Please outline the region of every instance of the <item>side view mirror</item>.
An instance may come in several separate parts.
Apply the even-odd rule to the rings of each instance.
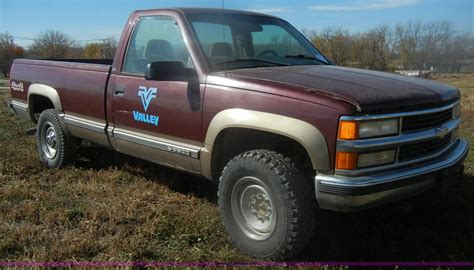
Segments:
[[[188,69],[185,68],[182,62],[176,61],[159,61],[153,62],[148,64],[145,71],[145,80],[166,81],[189,81],[191,74]]]

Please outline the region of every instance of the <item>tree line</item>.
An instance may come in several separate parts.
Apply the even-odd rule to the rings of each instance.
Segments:
[[[113,58],[117,47],[117,41],[114,37],[109,37],[102,39],[97,42],[92,42],[85,45],[82,45],[66,34],[55,30],[48,30],[40,33],[34,40],[32,44],[29,48],[24,48],[16,44],[12,35],[7,32],[0,34],[0,68],[5,77],[7,76],[14,59],[19,58],[46,59],[78,59],[82,58],[93,59],[109,59]]]
[[[319,31],[304,29],[303,34],[325,55],[338,65],[384,71],[409,70],[428,70],[442,72],[474,72],[474,36],[456,31],[452,23],[448,21],[440,21],[425,23],[418,21],[410,21],[393,27],[387,26],[379,26],[364,32],[356,33],[350,33],[347,29],[335,27],[329,27]],[[87,58],[108,59],[113,58],[117,45],[117,40],[111,37],[95,42],[82,45],[66,34],[53,30],[49,30],[40,33],[29,48],[23,48],[15,43],[13,38],[8,32],[0,34],[0,68],[6,77],[15,58],[57,59],[64,58]]]
[[[456,31],[452,23],[448,21],[439,21],[428,23],[424,23],[420,21],[410,21],[393,27],[385,26],[380,26],[361,33],[351,34],[347,29],[332,27],[326,28],[320,31],[308,30],[302,30],[307,38],[325,55],[338,65],[384,71],[407,70],[429,70],[441,72],[474,72],[474,36]]]

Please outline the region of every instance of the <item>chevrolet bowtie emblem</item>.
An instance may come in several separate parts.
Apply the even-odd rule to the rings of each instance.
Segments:
[[[444,127],[440,127],[435,129],[436,136],[441,139],[442,138],[444,138],[449,132],[448,128]]]

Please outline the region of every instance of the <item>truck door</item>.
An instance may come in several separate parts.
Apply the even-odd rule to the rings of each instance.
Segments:
[[[173,17],[165,15],[140,16],[134,25],[125,53],[122,69],[111,77],[112,96],[112,121],[109,133],[118,151],[155,162],[199,173],[199,150],[201,146],[201,123],[203,90],[197,80],[175,81],[157,81],[145,80],[144,75],[148,63],[159,61],[180,61],[187,69],[194,69],[193,63],[178,24]]]

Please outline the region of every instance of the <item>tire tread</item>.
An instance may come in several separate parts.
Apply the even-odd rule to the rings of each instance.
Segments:
[[[265,259],[276,260],[285,260],[296,257],[307,245],[311,237],[315,221],[314,215],[316,208],[315,199],[305,200],[298,200],[298,196],[301,198],[310,198],[315,195],[310,193],[314,189],[296,168],[291,159],[286,157],[281,154],[267,150],[252,150],[239,154],[227,163],[222,172],[219,182],[219,190],[222,189],[223,180],[229,167],[240,161],[253,161],[269,167],[276,175],[280,185],[280,191],[284,193],[290,207],[289,212],[288,226],[289,230],[285,236],[284,240],[274,253],[264,257]],[[237,246],[241,247],[239,239],[236,239],[231,233],[231,239]],[[253,257],[262,258],[257,254],[247,250],[245,251]],[[219,208],[222,218],[224,210],[222,203],[219,203]],[[221,201],[220,195],[218,190],[218,199]]]
[[[42,162],[51,168],[62,168],[72,162],[75,156],[76,143],[74,137],[69,135],[64,131],[60,121],[56,109],[47,109],[42,112],[39,118],[38,122],[38,126],[36,139],[38,151],[40,155]],[[53,124],[58,137],[59,137],[60,146],[57,155],[59,159],[52,167],[45,158],[42,152],[40,139],[41,133],[41,124],[47,120],[51,121]]]

